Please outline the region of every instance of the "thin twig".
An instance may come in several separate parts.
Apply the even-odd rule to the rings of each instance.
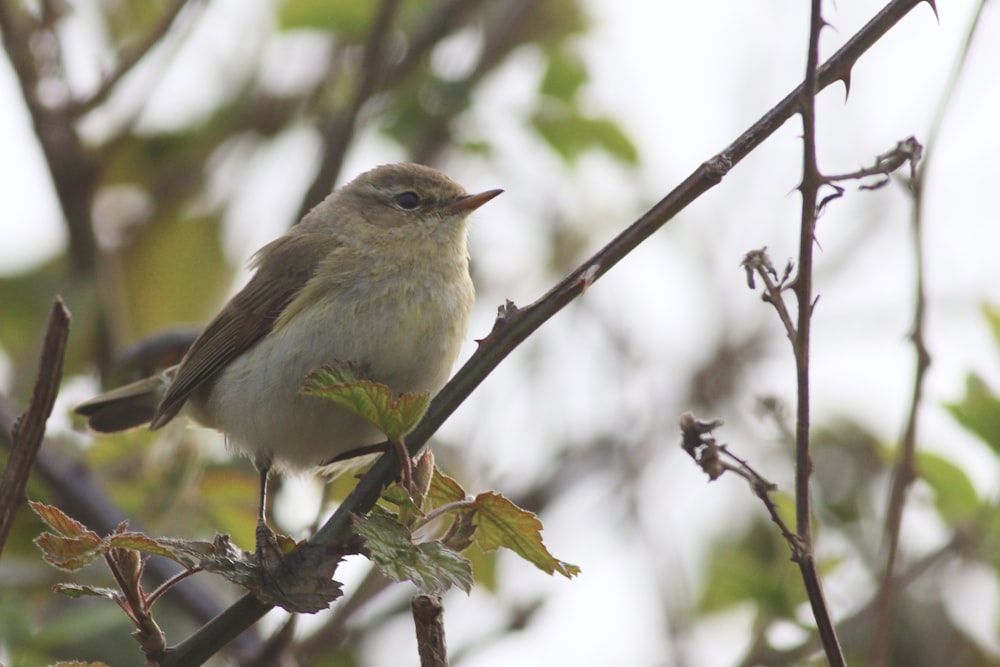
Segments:
[[[25,491],[31,471],[44,438],[46,422],[51,413],[62,377],[63,361],[70,325],[70,315],[60,298],[56,298],[52,304],[43,340],[38,372],[30,403],[25,411],[14,423],[10,435],[11,446],[6,466],[0,476],[0,553],[2,553],[18,510],[26,501]]]
[[[915,271],[914,284],[914,311],[911,337],[915,354],[914,382],[909,411],[901,438],[901,451],[895,466],[887,506],[885,533],[885,560],[877,597],[871,661],[872,667],[882,667],[892,663],[892,640],[895,602],[900,583],[895,573],[898,554],[903,511],[908,491],[917,475],[916,458],[918,417],[922,401],[923,384],[931,359],[924,340],[924,326],[926,319],[926,305],[923,240],[923,194],[930,157],[935,153],[937,142],[944,119],[955,97],[954,93],[965,67],[973,41],[979,27],[986,2],[981,0],[971,18],[962,49],[957,58],[928,133],[922,161],[916,168],[910,186],[913,202],[911,217]]]
[[[478,349],[434,399],[423,419],[406,439],[412,455],[417,453],[441,425],[506,356],[544,323],[699,196],[720,182],[727,172],[772,134],[798,110],[802,86],[790,93],[718,155],[705,162],[672,191],[591,258],[584,262],[535,303],[520,310],[512,304],[504,308],[493,331],[481,343]],[[255,622],[272,608],[248,594],[174,648],[162,667],[201,664],[229,641]],[[310,542],[317,544],[333,544],[348,539],[351,534],[351,515],[368,511],[379,498],[382,488],[400,473],[397,456],[381,456]],[[892,0],[819,69],[818,87],[823,88],[847,77],[852,65],[886,33],[923,0]]]

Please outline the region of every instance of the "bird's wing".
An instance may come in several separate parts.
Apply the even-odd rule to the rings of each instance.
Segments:
[[[338,244],[328,233],[296,230],[272,242],[256,254],[254,261],[256,272],[246,286],[232,298],[195,341],[181,362],[177,374],[157,408],[150,425],[155,430],[170,421],[180,410],[193,391],[212,379],[233,360],[270,332],[275,322],[289,303],[299,294],[313,276],[318,265]]]

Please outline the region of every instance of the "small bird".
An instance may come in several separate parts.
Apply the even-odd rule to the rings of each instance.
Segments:
[[[383,441],[385,437],[366,421],[327,400],[298,393],[310,371],[334,361],[350,362],[372,380],[387,385],[394,392],[438,392],[447,380],[465,335],[474,299],[467,245],[468,215],[503,191],[496,189],[471,195],[438,170],[412,163],[380,165],[333,192],[287,233],[259,250],[250,263],[256,272],[195,340],[180,363],[159,374],[104,393],[75,407],[95,432],[114,432],[147,424],[154,431],[181,414],[225,434],[229,445],[253,458],[261,479],[259,522],[266,527],[264,512],[267,478],[272,465],[290,469],[311,469],[353,450]]]

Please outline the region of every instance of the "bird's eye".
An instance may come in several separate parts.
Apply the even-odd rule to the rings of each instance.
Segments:
[[[415,192],[411,191],[407,191],[402,193],[395,195],[394,200],[397,206],[405,210],[414,210],[420,205],[421,201],[419,195]]]

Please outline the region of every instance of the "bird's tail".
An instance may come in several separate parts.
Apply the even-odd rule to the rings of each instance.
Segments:
[[[84,402],[74,408],[75,413],[87,418],[88,425],[92,430],[103,433],[113,433],[143,426],[151,421],[158,405],[171,381],[175,367],[164,372],[111,390]]]

